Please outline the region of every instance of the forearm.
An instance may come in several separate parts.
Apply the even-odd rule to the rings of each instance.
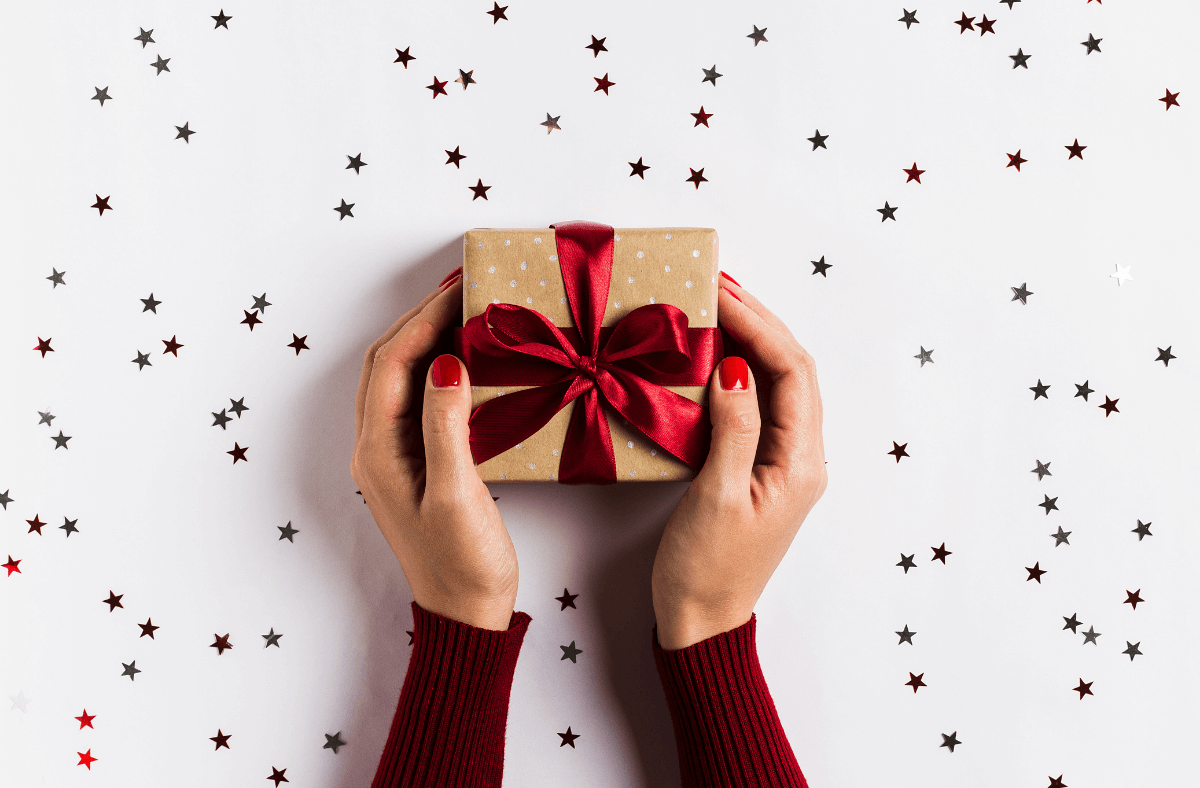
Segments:
[[[679,650],[663,650],[658,641],[656,626],[652,639],[654,656],[675,731],[683,788],[808,788],[781,724],[758,661],[755,636],[756,618],[752,615],[749,621],[739,627]]]
[[[523,639],[531,618],[523,612],[513,612],[507,631],[481,629],[426,611],[414,602],[413,651],[385,747],[371,788],[424,788],[428,786],[452,786],[456,788],[498,788],[502,781],[505,733],[512,678]]]

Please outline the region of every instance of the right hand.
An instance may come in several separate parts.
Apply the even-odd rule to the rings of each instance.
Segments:
[[[821,429],[822,411],[813,358],[798,344],[787,327],[752,295],[723,275],[718,305],[721,326],[746,348],[750,369],[745,372],[744,389],[725,390],[721,384],[722,372],[737,374],[740,359],[726,358],[713,373],[709,388],[709,406],[713,427],[710,454],[665,526],[652,572],[652,593],[660,647],[678,650],[747,623],[763,589],[789,548],[801,524],[824,491],[827,483]]]

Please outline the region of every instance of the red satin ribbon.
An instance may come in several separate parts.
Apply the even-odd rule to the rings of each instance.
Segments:
[[[668,304],[652,304],[633,310],[612,327],[601,327],[612,275],[614,232],[610,226],[583,221],[554,224],[560,268],[575,329],[556,327],[540,312],[512,304],[491,304],[454,333],[456,350],[465,363],[472,385],[529,385],[534,387],[492,398],[476,408],[470,418],[470,444],[475,463],[484,462],[536,433],[561,409],[577,399],[560,456],[559,479],[560,483],[610,483],[616,481],[615,454],[602,402],[623,416],[639,432],[693,469],[699,469],[706,455],[711,431],[702,406],[663,387],[667,385],[705,385],[724,350],[718,328],[689,328],[687,314]]]

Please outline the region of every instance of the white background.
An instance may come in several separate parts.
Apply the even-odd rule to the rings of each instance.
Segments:
[[[0,515],[0,554],[21,559],[21,573],[0,579],[0,695],[33,698],[22,711],[0,697],[0,772],[11,786],[260,785],[275,766],[296,786],[364,786],[373,774],[407,664],[410,591],[349,478],[354,393],[364,348],[458,263],[462,231],[586,218],[621,226],[709,226],[720,230],[722,266],[782,317],[819,363],[830,485],[758,604],[760,659],[793,748],[813,788],[889,785],[1042,787],[1060,773],[1071,788],[1188,785],[1197,735],[1197,383],[1197,8],[1193,3],[1061,0],[918,4],[919,23],[906,30],[891,2],[573,3],[515,0],[497,25],[482,2],[231,2],[229,29],[212,29],[218,3],[64,2],[8,4],[0,31],[0,487],[15,499]],[[536,484],[493,488],[522,562],[518,608],[534,617],[517,667],[508,726],[506,785],[659,786],[678,782],[671,728],[650,654],[649,570],[661,528],[683,485],[633,484],[585,489]],[[431,76],[448,79],[472,68],[477,84],[431,100]],[[994,35],[959,34],[960,13],[998,19]],[[243,396],[249,410],[221,431],[208,414]],[[272,304],[253,333],[238,321],[262,292]],[[1089,646],[1061,625],[1071,613],[1103,635]],[[578,594],[577,610],[558,611],[563,586]],[[336,730],[348,743],[337,755],[320,745]],[[456,145],[468,156],[460,171],[442,162]],[[234,649],[217,657],[212,635],[229,633]],[[487,201],[469,199],[477,177],[492,188]],[[172,334],[185,344],[177,359],[160,351]],[[249,447],[247,463],[230,464],[233,441]],[[583,650],[577,665],[559,658],[570,640]],[[627,175],[638,156],[651,166],[644,181]],[[407,69],[392,62],[397,46],[417,56]],[[1035,293],[1024,306],[1010,297],[1022,281]],[[598,59],[585,47],[592,34],[608,39]],[[886,453],[896,440],[912,455],[898,464]],[[232,735],[229,750],[212,750],[217,728]],[[153,640],[137,636],[146,617],[161,627]],[[689,166],[706,172],[700,190],[685,182]],[[49,524],[41,538],[24,524],[36,514]],[[284,633],[279,649],[262,647],[268,629]],[[1087,402],[1071,395],[1086,378],[1095,391]],[[963,742],[953,753],[937,745],[951,731]],[[53,337],[53,354],[31,352],[38,338]],[[603,73],[616,83],[607,96],[592,89]],[[934,564],[930,548],[944,542],[953,555]],[[1073,535],[1059,548],[1048,535],[1061,525]],[[910,647],[892,634],[907,625],[918,633]],[[1120,413],[1104,418],[1104,395],[1119,399]],[[895,222],[879,220],[884,200],[899,208]],[[1036,403],[1029,389],[1040,378],[1052,388]],[[1134,277],[1122,285],[1108,276],[1119,263]],[[300,530],[292,544],[277,538],[287,521]],[[1154,524],[1142,542],[1131,532],[1138,519]],[[1035,561],[1048,572],[1039,584],[1025,579]],[[344,199],[355,204],[352,220],[331,210]],[[753,46],[750,27],[766,27],[768,43]],[[155,45],[133,41],[139,27],[152,28]],[[357,176],[345,157],[361,153],[367,165]],[[123,595],[123,610],[102,604],[110,590]],[[78,519],[79,533],[64,538],[62,518]],[[712,128],[692,126],[702,104]],[[286,348],[295,331],[312,350]],[[111,194],[111,213],[87,207]],[[804,141],[819,128],[828,150]],[[929,685],[913,695],[909,670]],[[1039,483],[1034,459],[1053,464]],[[577,747],[558,746],[569,724]],[[1164,112],[1164,87],[1181,103]],[[1083,161],[1063,150],[1078,137]],[[923,183],[904,181],[915,160]],[[1018,46],[1030,68],[1011,68]],[[1103,51],[1084,55],[1089,32]],[[810,274],[824,255],[829,278]],[[73,720],[86,707],[95,730]],[[1170,344],[1177,361],[1153,361]],[[561,132],[537,124],[560,115]],[[1005,167],[1018,148],[1028,164]]]

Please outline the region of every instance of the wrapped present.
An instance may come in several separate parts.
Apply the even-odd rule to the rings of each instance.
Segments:
[[[562,483],[688,480],[700,469],[707,454],[711,428],[705,405],[708,379],[723,355],[722,333],[717,326],[718,235],[713,229],[681,228],[618,229],[588,222],[569,222],[546,229],[475,229],[464,234],[463,328],[455,330],[455,351],[465,362],[472,386],[471,451],[484,481],[556,481]]]

